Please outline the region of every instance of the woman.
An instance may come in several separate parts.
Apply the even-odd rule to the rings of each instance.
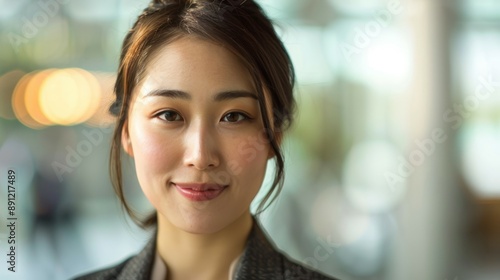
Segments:
[[[260,189],[269,159],[275,158],[277,172],[271,189],[259,206],[258,213],[262,211],[266,202],[272,202],[281,189],[283,180],[283,157],[279,148],[283,134],[291,122],[295,104],[293,96],[294,73],[290,59],[267,17],[253,0],[229,1],[197,0],[158,0],[152,2],[139,17],[124,40],[115,90],[116,100],[110,110],[118,117],[112,144],[111,159],[112,180],[116,191],[128,213],[137,220],[126,202],[122,189],[122,178],[120,160],[121,148],[134,159],[139,183],[143,191],[156,210],[155,214],[139,224],[145,227],[156,226],[155,236],[139,254],[116,266],[84,276],[80,279],[331,279],[291,261],[270,243],[249,210],[250,204]]]

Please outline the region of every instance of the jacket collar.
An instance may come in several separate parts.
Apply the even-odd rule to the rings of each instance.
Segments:
[[[151,270],[153,263],[155,254],[156,246],[156,241],[157,229],[151,239],[142,250],[140,253],[133,257],[128,261],[120,272],[116,279],[117,280],[126,280],[130,279],[145,280],[150,280]]]
[[[246,244],[245,248],[238,265],[235,269],[234,280],[242,280],[261,279],[280,279],[284,272],[282,256],[274,249],[274,245],[268,241],[267,235],[262,229],[256,218],[252,216],[253,221],[253,225]],[[133,257],[127,262],[118,276],[116,280],[126,280],[130,279],[145,280],[150,280],[153,264],[155,259],[157,230],[155,230],[153,237],[139,254]]]
[[[271,279],[281,279],[284,271],[282,255],[276,251],[274,245],[268,239],[267,235],[261,227],[259,221],[253,217],[253,226],[244,251],[238,266],[236,269],[235,280]]]

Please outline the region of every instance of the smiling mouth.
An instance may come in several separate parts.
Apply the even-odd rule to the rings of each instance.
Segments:
[[[206,201],[214,199],[218,197],[229,185],[208,184],[204,183],[200,184],[196,183],[172,183],[173,185],[179,192],[182,195],[186,198],[193,201]]]

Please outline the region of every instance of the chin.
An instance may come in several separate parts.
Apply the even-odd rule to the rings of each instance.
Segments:
[[[179,215],[172,220],[171,221],[174,226],[186,232],[193,234],[212,234],[222,230],[228,226],[232,222],[225,217],[218,216],[214,215],[203,215],[188,214],[184,213],[184,214]]]

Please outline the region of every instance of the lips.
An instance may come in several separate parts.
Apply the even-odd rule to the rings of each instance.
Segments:
[[[205,201],[214,199],[220,195],[227,187],[222,185],[214,184],[209,184],[187,183],[172,183],[179,192],[181,194],[188,199],[194,201]]]

